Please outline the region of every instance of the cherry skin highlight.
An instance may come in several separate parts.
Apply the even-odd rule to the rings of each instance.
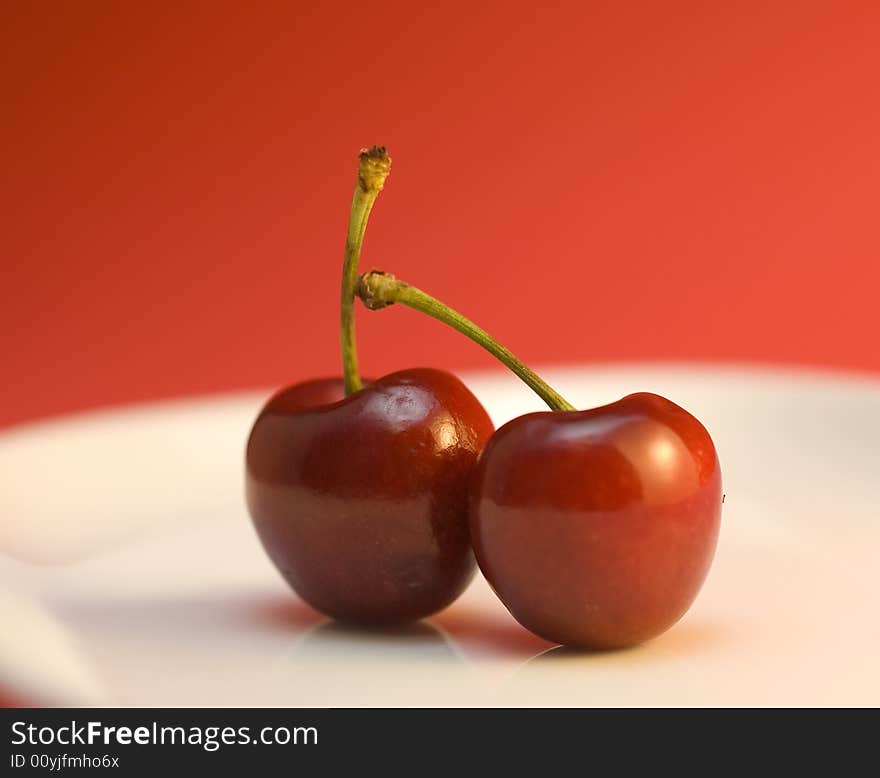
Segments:
[[[345,398],[341,379],[320,379],[284,389],[269,400],[253,425],[246,452],[246,497],[252,520],[265,550],[290,586],[310,605],[334,619],[365,624],[391,624],[421,619],[451,603],[469,583],[475,568],[468,527],[468,488],[477,456],[495,428],[481,404],[455,376],[435,369],[412,369],[389,374]]]
[[[719,531],[722,497],[720,468],[713,442],[702,424],[682,408],[657,395],[642,392],[590,411],[531,413],[498,428],[481,455],[472,488],[471,533],[478,564],[503,603],[523,626],[550,641],[581,648],[614,648],[637,644],[661,634],[683,616],[694,600],[711,565]]]

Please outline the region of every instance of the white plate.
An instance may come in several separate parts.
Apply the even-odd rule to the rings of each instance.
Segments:
[[[880,704],[880,576],[880,382],[850,377],[719,367],[640,366],[546,371],[551,382],[580,407],[604,403],[638,389],[662,393],[695,413],[712,432],[721,458],[726,500],[714,569],[693,608],[677,626],[649,644],[626,651],[586,655],[556,648],[518,627],[480,578],[449,610],[410,629],[387,633],[357,632],[326,622],[288,591],[259,547],[242,503],[242,455],[245,436],[266,392],[107,411],[22,427],[0,435],[0,560],[0,687],[15,699],[46,704],[106,704],[130,706],[357,706],[876,705]],[[510,376],[465,376],[498,423],[541,405]]]

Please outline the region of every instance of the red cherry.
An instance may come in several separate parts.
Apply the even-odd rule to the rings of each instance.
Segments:
[[[720,468],[713,443],[703,424],[680,407],[657,395],[640,392],[603,407],[585,411],[532,413],[508,422],[493,435],[478,462],[472,493],[471,533],[479,565],[501,600],[522,625],[548,640],[576,647],[605,648],[628,646],[655,637],[675,623],[692,604],[710,567],[718,535],[722,500]]]
[[[267,405],[274,404],[276,411],[282,408],[286,411],[306,410],[337,402],[345,398],[345,391],[344,380],[340,377],[327,377],[329,378],[311,379],[286,388],[278,392],[268,401]]]
[[[418,620],[446,606],[461,593],[475,572],[468,527],[468,484],[479,452],[494,429],[483,406],[454,375],[434,369],[413,369],[390,374],[342,400],[342,380],[324,379],[290,387],[272,397],[256,419],[248,442],[246,460],[247,503],[262,545],[289,584],[305,601],[328,616],[345,621],[380,624]]]

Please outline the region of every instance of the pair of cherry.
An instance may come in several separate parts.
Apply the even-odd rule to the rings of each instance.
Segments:
[[[634,394],[603,407],[578,412],[483,330],[423,292],[379,271],[357,276],[357,263],[369,213],[390,169],[390,159],[382,147],[362,151],[347,243],[342,296],[342,341],[345,378],[316,379],[288,387],[273,396],[259,414],[248,440],[246,459],[247,503],[263,547],[289,584],[306,602],[332,618],[364,624],[400,623],[426,617],[452,603],[472,579],[475,559],[502,602],[522,625],[550,641],[586,648],[622,647],[662,634],[688,610],[709,570],[718,534],[722,499],[719,463],[711,438],[699,421],[674,403],[654,394]],[[361,386],[354,346],[353,307],[356,296],[372,309],[399,302],[442,320],[490,350],[541,395],[553,411],[523,415],[496,430],[480,402],[453,374],[429,368],[402,370]]]

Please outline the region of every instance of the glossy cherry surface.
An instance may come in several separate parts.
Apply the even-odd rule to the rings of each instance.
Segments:
[[[664,632],[686,612],[696,596],[710,567],[719,531],[722,497],[720,468],[713,442],[702,424],[679,406],[655,394],[639,393],[606,406],[585,411],[532,413],[511,421],[493,434],[480,459],[473,484],[471,526],[473,543],[480,567],[502,601],[521,624],[550,641],[585,648],[610,648],[636,644]]]
[[[246,460],[246,489],[248,506],[261,543],[288,583],[306,602],[327,615],[345,621],[382,624],[423,618],[451,603],[463,590],[475,572],[468,527],[468,486],[478,454],[494,429],[484,407],[454,375],[434,369],[414,369],[390,374],[344,399],[341,379],[322,379],[290,387],[272,397],[257,417],[248,442]]]

